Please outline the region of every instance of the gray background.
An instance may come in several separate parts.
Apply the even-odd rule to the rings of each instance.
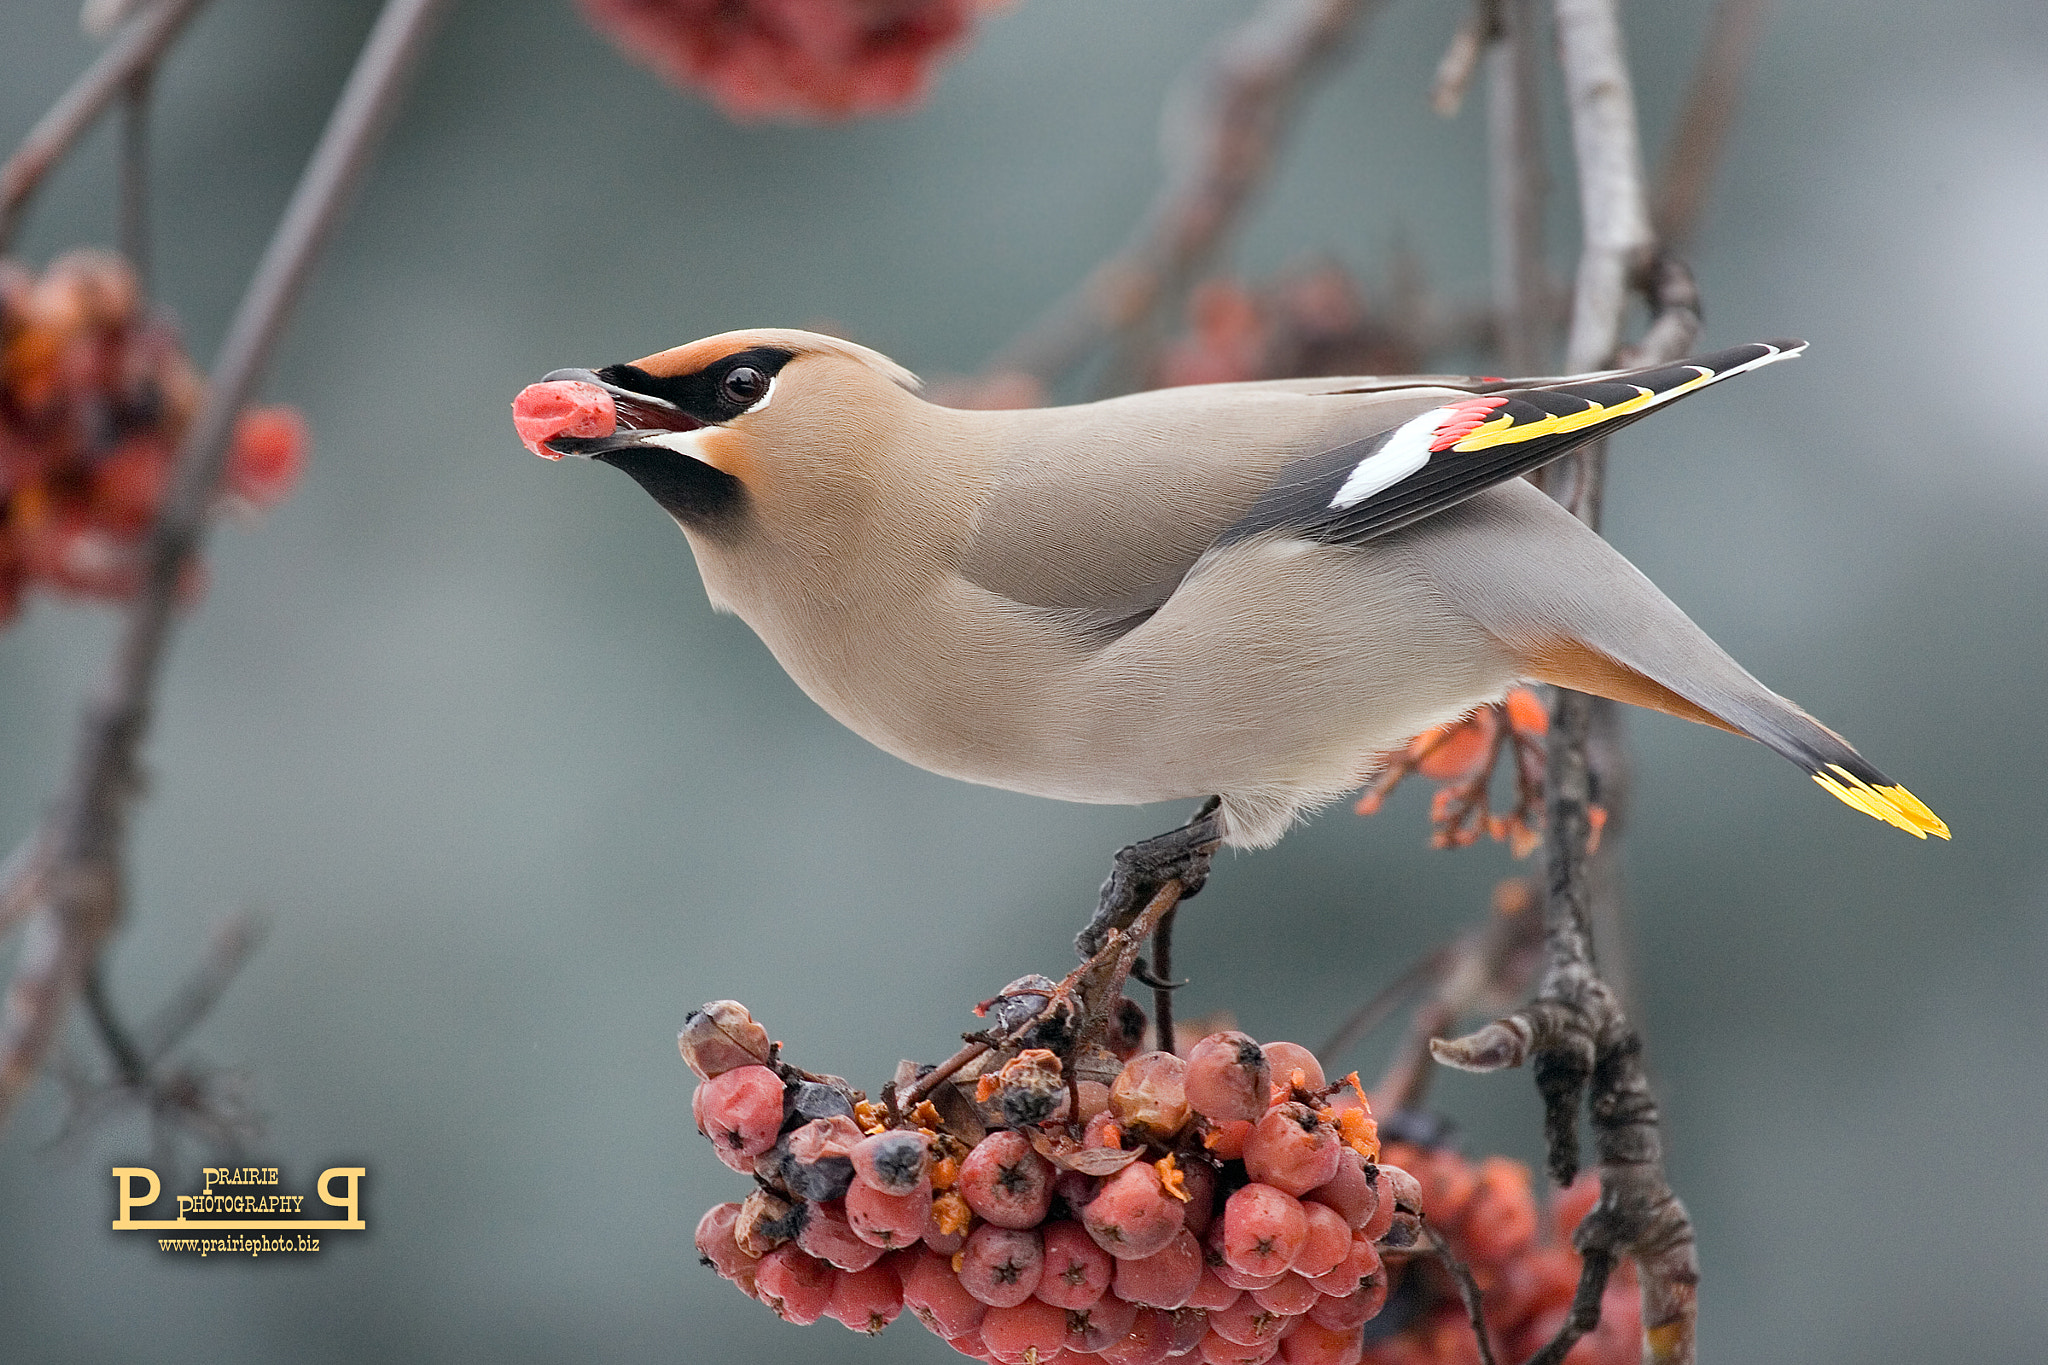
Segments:
[[[113,1129],[68,1161],[42,1151],[61,1114],[47,1084],[0,1139],[0,1356],[10,1360],[942,1360],[945,1348],[907,1324],[876,1341],[785,1327],[695,1266],[690,1228],[737,1184],[692,1135],[673,1029],[702,998],[744,998],[806,1064],[878,1083],[899,1055],[940,1056],[976,1001],[1025,968],[1057,969],[1110,850],[1181,812],[1064,806],[942,781],[872,751],[807,702],[740,623],[708,613],[682,538],[625,478],[526,457],[506,421],[515,389],[553,366],[622,359],[729,327],[831,319],[926,374],[970,370],[1117,242],[1156,184],[1156,106],[1173,73],[1247,7],[1239,0],[1028,0],[996,19],[917,114],[833,128],[739,127],[624,62],[559,1],[463,5],[282,348],[267,390],[304,407],[318,441],[309,483],[267,522],[218,537],[211,594],[179,640],[150,753],[155,783],[134,846],[135,912],[112,961],[121,998],[153,1006],[190,965],[208,923],[242,905],[274,915],[273,939],[194,1042],[204,1056],[249,1070],[272,1126],[259,1152],[299,1181],[344,1160],[369,1165],[372,1230],[305,1259],[200,1263],[109,1232],[109,1164],[147,1153],[139,1124]],[[1762,748],[1656,716],[1635,718],[1640,796],[1629,857],[1639,984],[1676,1181],[1700,1219],[1710,1357],[1754,1362],[2036,1358],[2048,1333],[2048,1190],[2039,1173],[2048,962],[2043,599],[2048,462],[2038,397],[2048,358],[2048,9],[2028,1],[1834,3],[1786,4],[1772,22],[1697,257],[1712,343],[1805,334],[1812,354],[1631,432],[1619,453],[1608,519],[1614,540],[1754,670],[1852,737],[1954,824],[1955,844],[1924,846],[1842,808]],[[1318,1041],[1342,1012],[1471,916],[1510,861],[1498,849],[1432,854],[1420,791],[1368,822],[1337,808],[1268,853],[1227,859],[1181,930],[1190,1010],[1231,1007],[1258,1036]],[[218,0],[166,70],[160,103],[159,290],[208,356],[373,7]],[[1459,7],[1407,2],[1377,25],[1359,61],[1320,95],[1236,255],[1255,274],[1320,248],[1371,274],[1405,240],[1448,295],[1485,291],[1481,118],[1429,115],[1428,79]],[[111,639],[108,614],[41,603],[0,639],[0,842],[26,833],[65,768],[79,697]],[[35,0],[0,17],[0,141],[15,138],[89,57],[69,0]],[[49,189],[21,246],[30,261],[111,234],[110,144],[103,134]],[[1662,144],[1705,8],[1638,4],[1628,14],[1650,146]],[[1439,1084],[1475,1149],[1535,1155],[1530,1082],[1522,1075]]]

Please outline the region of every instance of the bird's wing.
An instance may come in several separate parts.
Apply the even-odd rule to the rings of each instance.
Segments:
[[[1378,381],[1342,379],[1202,386],[1151,392],[1071,407],[958,415],[974,424],[993,453],[992,480],[958,567],[964,577],[990,591],[1029,606],[1071,612],[1086,631],[1114,633],[1163,603],[1196,560],[1256,505],[1282,470],[1333,449],[1345,448],[1470,391],[1471,380]]]
[[[1678,398],[1726,378],[1803,352],[1804,341],[1783,340],[1750,344],[1667,365],[1547,381],[1506,381],[1483,385],[1364,438],[1309,455],[1280,470],[1256,505],[1219,537],[1223,545],[1274,531],[1327,543],[1357,544],[1424,519],[1489,487],[1531,471]]]

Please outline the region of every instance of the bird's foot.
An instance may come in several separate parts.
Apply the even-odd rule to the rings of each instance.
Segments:
[[[1187,825],[1125,847],[1116,854],[1112,872],[1103,885],[1096,912],[1075,942],[1082,958],[1093,957],[1113,931],[1128,927],[1163,885],[1172,879],[1181,882],[1181,900],[1196,895],[1206,880],[1214,852],[1223,840],[1221,798],[1211,797]]]

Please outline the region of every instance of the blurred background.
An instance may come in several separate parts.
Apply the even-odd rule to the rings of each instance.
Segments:
[[[191,1047],[249,1075],[270,1127],[252,1153],[301,1190],[324,1165],[366,1164],[370,1229],[307,1257],[201,1261],[110,1230],[109,1164],[148,1158],[140,1121],[52,1153],[63,1093],[47,1081],[0,1137],[0,1356],[10,1360],[947,1360],[946,1347],[907,1322],[876,1339],[788,1327],[696,1266],[691,1228],[738,1184],[693,1134],[674,1030],[700,1000],[741,998],[801,1064],[878,1087],[898,1058],[945,1056],[978,1001],[1024,970],[1060,971],[1112,850],[1186,812],[1067,806],[944,781],[871,750],[807,701],[740,622],[708,611],[683,538],[627,478],[526,456],[507,420],[516,389],[554,367],[614,361],[732,327],[830,322],[929,376],[973,371],[1120,242],[1158,184],[1158,109],[1176,74],[1249,9],[1244,0],[1026,0],[991,18],[915,113],[823,128],[739,123],[626,61],[563,0],[460,5],[281,346],[265,392],[305,411],[316,441],[307,485],[263,522],[216,537],[212,587],[175,647],[133,851],[133,914],[110,959],[118,998],[147,1010],[174,988],[223,914],[256,906],[275,930]],[[2048,1117],[2048,706],[2048,444],[2035,404],[2048,350],[2048,10],[2031,0],[1825,2],[1773,14],[1695,252],[1710,345],[1802,334],[1811,354],[1628,433],[1614,453],[1609,536],[1751,669],[1846,734],[1952,823],[1954,844],[1925,846],[1844,809],[1760,747],[1657,716],[1631,715],[1638,789],[1626,856],[1636,988],[1676,1183],[1700,1224],[1706,1355],[1755,1362],[2031,1358],[2048,1335],[2048,1194],[2037,1151]],[[1512,862],[1498,846],[1432,852],[1422,789],[1367,821],[1338,806],[1267,853],[1227,857],[1178,932],[1184,1012],[1230,1009],[1255,1036],[1309,1043],[1433,944],[1473,921]],[[1323,252],[1372,280],[1404,249],[1445,301],[1487,298],[1483,101],[1448,122],[1427,109],[1433,68],[1463,7],[1404,2],[1373,24],[1352,64],[1320,89],[1233,258],[1252,277]],[[157,291],[209,358],[375,7],[217,0],[163,69],[157,106]],[[81,698],[111,643],[113,614],[40,600],[0,638],[0,845],[28,833],[66,770]],[[22,0],[0,18],[0,143],[15,140],[92,56],[70,0]],[[113,139],[103,129],[38,201],[16,254],[30,264],[114,235]],[[1662,147],[1697,48],[1706,6],[1626,8],[1647,148]],[[1441,1078],[1433,1094],[1473,1151],[1538,1156],[1534,1088],[1515,1075]],[[1577,234],[1561,123],[1553,134],[1560,269]],[[1373,1075],[1392,1030],[1342,1060]]]

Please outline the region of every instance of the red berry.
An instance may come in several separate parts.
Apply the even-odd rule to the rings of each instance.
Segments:
[[[1113,1295],[1108,1295],[1089,1307],[1068,1311],[1065,1344],[1067,1350],[1081,1354],[1098,1353],[1123,1340],[1130,1332],[1140,1311],[1139,1307]]]
[[[1419,1236],[1423,1205],[1423,1194],[1417,1179],[1402,1168],[1383,1164],[1378,1168],[1388,1185],[1382,1191],[1383,1201],[1393,1204],[1394,1211],[1389,1228],[1377,1241],[1392,1249],[1403,1249],[1413,1245]]]
[[[1374,1191],[1375,1200],[1372,1211],[1356,1231],[1367,1240],[1377,1242],[1391,1226],[1395,1213],[1395,1199],[1391,1180],[1387,1174],[1389,1167],[1382,1165],[1376,1168]]]
[[[951,1339],[978,1329],[988,1305],[969,1294],[952,1268],[949,1258],[929,1251],[907,1251],[895,1255],[903,1287],[904,1301],[923,1324],[936,1334]]]
[[[1035,1299],[1028,1299],[1014,1306],[991,1306],[980,1327],[981,1337],[990,1355],[1000,1361],[1028,1361],[1027,1351],[1036,1351],[1036,1360],[1047,1360],[1064,1347],[1068,1318],[1067,1311]]]
[[[1172,1315],[1153,1309],[1142,1309],[1136,1315],[1130,1328],[1120,1340],[1104,1348],[1098,1358],[1106,1365],[1156,1365],[1166,1358],[1175,1345],[1175,1325]]]
[[[881,1333],[900,1313],[904,1305],[902,1287],[897,1272],[888,1263],[877,1263],[857,1272],[841,1273],[837,1278],[826,1310],[827,1314],[851,1329],[874,1335]]]
[[[1244,1291],[1226,1284],[1218,1275],[1216,1269],[1205,1265],[1203,1272],[1196,1289],[1187,1299],[1187,1306],[1212,1311],[1231,1306],[1240,1298]]]
[[[809,1204],[807,1218],[796,1239],[797,1245],[805,1251],[843,1271],[861,1272],[874,1265],[884,1255],[881,1248],[860,1238],[854,1231],[846,1214],[843,1200]]]
[[[1041,1231],[1045,1267],[1036,1291],[1037,1297],[1055,1306],[1071,1310],[1085,1309],[1096,1303],[1108,1290],[1114,1270],[1112,1258],[1097,1245],[1080,1224],[1063,1220],[1045,1224]]]
[[[1279,1355],[1286,1365],[1357,1365],[1362,1353],[1362,1328],[1331,1329],[1309,1320],[1281,1342]]]
[[[1290,1271],[1272,1285],[1249,1291],[1249,1297],[1266,1310],[1286,1316],[1295,1317],[1306,1313],[1320,1297],[1317,1287],[1297,1272]]]
[[[1265,1044],[1263,1051],[1271,1071],[1272,1083],[1275,1088],[1291,1087],[1314,1091],[1324,1088],[1326,1083],[1322,1067],[1312,1052],[1297,1044],[1286,1042]]]
[[[695,1245],[703,1261],[725,1279],[736,1279],[743,1269],[752,1270],[756,1259],[741,1250],[735,1236],[735,1224],[742,1205],[736,1203],[724,1203],[711,1208],[701,1218],[695,1233]]]
[[[1349,1227],[1355,1230],[1366,1223],[1377,1209],[1379,1201],[1375,1183],[1365,1175],[1364,1159],[1357,1153],[1348,1149],[1340,1156],[1336,1174],[1328,1181],[1302,1196],[1305,1200],[1328,1206],[1340,1214]]]
[[[1183,1227],[1183,1206],[1163,1190],[1158,1170],[1150,1163],[1139,1160],[1108,1179],[1081,1213],[1084,1226],[1100,1247],[1117,1259],[1146,1257],[1164,1249]]]
[[[1206,1310],[1191,1307],[1186,1307],[1172,1312],[1173,1341],[1169,1356],[1175,1357],[1196,1355],[1208,1331]]]
[[[1271,1109],[1254,1127],[1243,1152],[1246,1169],[1251,1178],[1298,1197],[1336,1177],[1342,1146],[1334,1129],[1305,1104],[1290,1102]]]
[[[287,405],[246,409],[238,417],[228,458],[226,486],[232,494],[257,507],[270,507],[288,495],[304,471],[309,438],[305,421],[299,413]]]
[[[901,1195],[913,1192],[928,1173],[930,1162],[929,1146],[922,1134],[913,1131],[895,1130],[866,1137],[854,1145],[849,1153],[856,1176],[884,1193]]]
[[[1241,1159],[1254,1126],[1251,1120],[1228,1120],[1214,1125],[1203,1137],[1204,1149],[1216,1160],[1234,1160]]]
[[[992,1307],[1013,1307],[1032,1297],[1042,1278],[1044,1259],[1041,1240],[1037,1232],[1004,1228],[994,1224],[982,1224],[968,1238],[959,1256],[959,1279],[969,1294]]]
[[[1276,1342],[1283,1330],[1292,1319],[1290,1315],[1276,1313],[1257,1303],[1253,1295],[1247,1294],[1231,1307],[1211,1312],[1208,1317],[1210,1331],[1238,1345],[1253,1346]]]
[[[1351,1295],[1340,1297],[1323,1297],[1307,1311],[1306,1317],[1312,1322],[1333,1330],[1355,1328],[1376,1317],[1385,1305],[1389,1290],[1388,1277],[1382,1272],[1367,1280]]]
[[[757,1296],[785,1320],[801,1325],[813,1324],[828,1308],[838,1272],[792,1245],[784,1245],[762,1258],[756,1274]]]
[[[754,1158],[775,1145],[783,1117],[783,1084],[772,1071],[762,1066],[744,1066],[701,1083],[693,1107],[721,1160],[743,1174],[752,1172]]]
[[[1252,1344],[1242,1344],[1233,1341],[1216,1330],[1212,1325],[1198,1347],[1200,1359],[1207,1365],[1263,1365],[1277,1354],[1280,1342],[1275,1338]]]
[[[1475,1261],[1506,1261],[1528,1250],[1535,1242],[1538,1229],[1537,1211],[1529,1169],[1520,1163],[1498,1156],[1488,1158],[1479,1166],[1477,1186],[1459,1226],[1464,1242],[1464,1256]]]
[[[1165,1248],[1147,1257],[1121,1259],[1116,1262],[1114,1291],[1117,1296],[1134,1304],[1166,1310],[1177,1309],[1187,1305],[1203,1274],[1202,1247],[1193,1234],[1182,1227]]]
[[[848,1188],[844,1201],[846,1215],[855,1234],[872,1245],[888,1249],[908,1247],[922,1238],[931,1218],[931,1197],[928,1188],[901,1195],[887,1194],[857,1179]]]
[[[1256,1122],[1267,1110],[1272,1082],[1271,1069],[1264,1052],[1248,1035],[1233,1031],[1209,1035],[1190,1049],[1185,1080],[1185,1096],[1194,1110],[1215,1124],[1238,1120]]]
[[[1110,1109],[1126,1132],[1149,1141],[1166,1142],[1184,1126],[1190,1113],[1184,1085],[1188,1064],[1169,1052],[1157,1051],[1138,1054],[1123,1066],[1110,1090]]]
[[[973,1149],[962,1164],[957,1189],[975,1213],[996,1226],[1018,1229],[1035,1227],[1045,1219],[1051,1203],[1055,1168],[1034,1150],[1021,1133],[1005,1130],[989,1134]]]
[[[1307,1239],[1291,1270],[1306,1278],[1313,1279],[1337,1270],[1352,1254],[1352,1230],[1337,1211],[1322,1204],[1303,1200],[1302,1207],[1308,1230]]]
[[[1297,1198],[1264,1183],[1252,1183],[1233,1193],[1224,1207],[1222,1249],[1225,1260],[1232,1268],[1251,1275],[1276,1275],[1289,1269],[1307,1241],[1307,1219]]]
[[[1215,1166],[1198,1156],[1181,1153],[1178,1162],[1184,1190],[1188,1197],[1183,1207],[1183,1225],[1199,1237],[1206,1233],[1214,1213],[1218,1174]]]

